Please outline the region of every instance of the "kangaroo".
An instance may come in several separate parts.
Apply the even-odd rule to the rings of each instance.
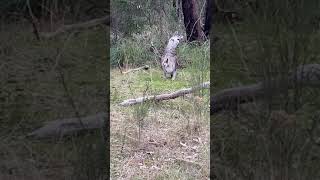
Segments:
[[[167,78],[172,78],[172,80],[175,80],[177,72],[177,62],[176,49],[179,43],[183,38],[183,36],[179,35],[175,35],[170,38],[168,43],[165,49],[164,54],[161,59],[161,62],[162,68],[164,72],[164,77]]]

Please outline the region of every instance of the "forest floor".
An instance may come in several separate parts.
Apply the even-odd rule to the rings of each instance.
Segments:
[[[202,82],[192,81],[192,77],[200,73],[191,68],[178,69],[177,77],[175,81],[163,78],[162,70],[157,66],[149,69],[122,75],[118,69],[112,69],[110,82],[111,94],[110,114],[111,116],[111,175],[112,179],[208,179],[209,173],[209,89],[203,90],[197,93],[191,94],[175,99],[163,101],[156,103],[146,103],[142,105],[136,105],[129,107],[123,107],[118,104],[124,100],[145,95],[151,95],[172,92],[179,89],[190,87],[200,84]],[[209,69],[206,73],[207,78],[202,81],[209,81]]]
[[[0,179],[86,179],[98,179],[105,170],[105,147],[99,132],[63,139],[56,139],[38,140],[25,138],[26,134],[42,126],[44,122],[64,118],[75,117],[75,111],[79,112],[80,116],[86,116],[105,111],[107,60],[107,44],[105,34],[105,28],[97,28],[75,34],[64,35],[56,39],[40,41],[35,40],[30,24],[22,22],[18,24],[1,24],[0,33],[1,42],[0,49],[1,68],[0,75],[1,118],[0,131]],[[76,107],[76,111],[69,102],[72,97]],[[69,89],[67,93],[64,85]],[[63,81],[60,74],[63,74]]]

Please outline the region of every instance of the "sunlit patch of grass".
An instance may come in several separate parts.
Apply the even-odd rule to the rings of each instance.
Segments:
[[[149,83],[151,91],[156,92],[166,92],[180,89],[188,86],[187,78],[190,73],[184,69],[178,70],[176,79],[174,80],[169,79],[171,78],[164,78],[162,70],[158,69],[154,70],[152,70],[148,73],[141,73],[138,75],[137,82],[137,87],[145,87],[147,82],[148,83]]]

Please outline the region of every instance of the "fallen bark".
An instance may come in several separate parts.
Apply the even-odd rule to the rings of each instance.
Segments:
[[[44,33],[40,33],[40,37],[43,38],[47,39],[55,37],[66,32],[76,31],[80,31],[81,30],[90,28],[104,23],[109,25],[110,24],[110,20],[109,16],[105,16],[105,17],[94,19],[86,22],[80,23],[75,24],[65,25],[57,29],[56,31],[52,32]]]
[[[46,122],[44,126],[28,134],[27,133],[27,137],[39,139],[44,138],[57,138],[62,137],[68,135],[73,135],[81,132],[86,131],[103,128],[104,124],[106,121],[107,114],[105,113],[98,113],[98,114],[81,118],[81,121],[77,118],[60,119],[52,121]]]
[[[125,72],[120,72],[123,74],[129,74],[127,73],[138,71],[144,69],[144,70],[148,70],[149,68],[149,66],[148,65],[144,65],[144,66],[138,68],[132,69],[129,70]]]
[[[212,96],[210,102],[210,113],[211,115],[219,112],[223,110],[227,110],[234,109],[240,104],[247,103],[263,98],[267,95],[271,93],[276,94],[284,90],[293,89],[297,85],[304,87],[320,87],[320,64],[309,64],[307,65],[299,66],[294,73],[290,74],[286,83],[282,80],[278,79],[272,81],[268,83],[262,82],[256,84],[245,86],[227,89],[221,91]]]
[[[198,86],[191,88],[180,89],[180,90],[170,93],[151,96],[141,97],[133,99],[124,100],[124,101],[119,104],[122,106],[129,106],[142,103],[144,102],[153,100],[158,101],[173,99],[177,98],[177,97],[192,93],[193,92],[197,90],[205,88],[206,89],[210,88],[210,82],[206,82]]]

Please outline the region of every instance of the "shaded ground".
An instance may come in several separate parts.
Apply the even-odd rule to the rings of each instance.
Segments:
[[[1,89],[0,93],[1,103],[0,148],[0,169],[1,179],[97,179],[103,172],[105,162],[103,156],[105,149],[99,131],[77,137],[71,137],[64,140],[40,140],[25,139],[24,135],[41,126],[43,122],[61,118],[74,117],[77,110],[82,117],[104,111],[105,107],[106,87],[105,81],[107,72],[106,65],[107,53],[105,33],[104,27],[58,38],[53,40],[38,42],[33,36],[31,27],[25,23],[2,25],[0,29],[1,42],[0,47],[0,77]],[[76,110],[70,105],[70,96],[76,106]]]
[[[214,133],[211,139],[213,152],[215,172],[217,179],[295,179],[319,179],[319,170],[320,162],[318,145],[312,141],[312,136],[319,137],[319,126],[314,124],[319,121],[320,93],[318,88],[302,88],[298,86],[293,90],[284,91],[274,96],[268,96],[262,101],[241,105],[237,111],[228,111],[213,115],[211,119],[211,128]],[[213,72],[212,87],[213,92],[218,92],[223,89],[242,86],[277,77],[287,77],[289,72],[293,70],[297,65],[320,62],[318,47],[320,34],[316,31],[312,33],[299,33],[291,31],[281,31],[273,25],[260,23],[261,29],[247,22],[237,26],[215,25],[215,33],[221,39],[214,45],[213,58]],[[316,129],[310,137],[311,129]]]

